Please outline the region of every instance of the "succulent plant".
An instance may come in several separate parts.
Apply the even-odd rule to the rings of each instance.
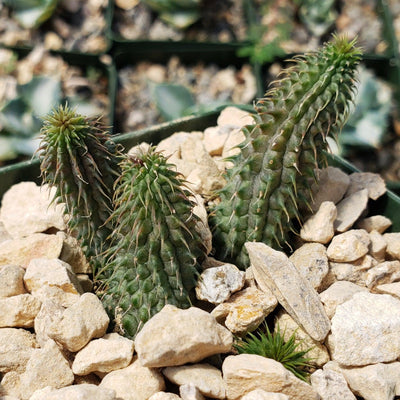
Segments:
[[[110,219],[114,227],[112,245],[104,255],[105,263],[103,276],[111,276],[104,281],[100,290],[104,292],[102,299],[104,305],[115,325],[115,329],[127,336],[133,338],[144,323],[167,303],[184,309],[191,305],[190,294],[196,283],[199,269],[199,260],[205,255],[203,244],[195,228],[198,218],[193,213],[194,203],[189,199],[190,193],[184,187],[184,182],[164,156],[150,147],[133,156],[129,155],[121,162],[121,176],[117,179],[114,199],[115,209]]]
[[[38,152],[41,163],[41,171],[43,182],[56,187],[56,194],[53,201],[65,203],[69,229],[76,233],[86,255],[96,266],[96,258],[105,250],[111,230],[107,221],[113,209],[112,201],[114,181],[119,174],[118,164],[120,160],[119,149],[112,141],[102,125],[99,118],[89,118],[81,115],[67,105],[61,105],[45,118],[41,133],[41,144]]]
[[[246,139],[239,145],[240,153],[230,159],[234,166],[226,171],[227,184],[219,193],[220,202],[213,208],[210,223],[213,228],[216,257],[233,262],[241,268],[249,267],[248,257],[243,244],[248,241],[263,242],[275,248],[282,248],[288,241],[289,232],[294,230],[294,220],[302,221],[302,210],[312,202],[310,190],[310,177],[316,180],[315,169],[326,163],[324,151],[328,148],[326,137],[336,135],[345,121],[354,95],[356,66],[360,58],[360,52],[355,43],[342,36],[334,36],[333,40],[325,44],[318,52],[305,54],[294,59],[294,65],[283,71],[283,75],[256,105],[255,124],[242,128]]]
[[[272,334],[266,322],[263,327],[259,328],[255,333],[249,333],[242,339],[238,339],[234,346],[239,354],[254,354],[273,359],[281,363],[287,369],[300,379],[306,381],[308,376],[307,368],[310,367],[310,359],[304,356],[312,349],[302,350],[298,350],[299,343],[296,343],[295,333],[292,334],[286,342],[284,339],[284,333],[281,333],[279,325],[277,325],[276,329]]]

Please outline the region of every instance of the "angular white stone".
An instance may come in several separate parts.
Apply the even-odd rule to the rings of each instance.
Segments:
[[[370,238],[367,232],[363,230],[352,229],[348,231],[341,234],[337,235],[333,238],[331,243],[327,249],[327,254],[328,258],[332,261],[341,262],[349,262],[354,261],[362,257],[368,253],[368,247],[370,243]]]
[[[363,366],[369,364],[396,360],[400,355],[400,337],[398,333],[400,328],[400,301],[389,295],[361,292],[353,295],[351,299],[342,304],[337,306],[335,314],[332,319],[331,333],[328,337],[327,344],[332,359],[344,366]]]
[[[348,175],[338,168],[333,167],[329,166],[329,167],[318,171],[318,185],[314,184],[312,186],[313,197],[314,201],[311,205],[314,212],[318,210],[323,201],[331,201],[336,204],[342,199],[344,195],[347,190],[350,183],[350,179]]]
[[[224,302],[230,297],[232,293],[239,291],[244,286],[245,278],[245,273],[232,264],[225,264],[218,267],[210,268],[202,272],[199,278],[196,288],[196,294],[198,299],[207,301],[214,304],[218,304]]]
[[[317,392],[307,383],[299,379],[292,373],[283,367],[283,365],[275,360],[252,354],[242,354],[234,356],[228,356],[224,361],[222,366],[223,376],[226,384],[227,396],[227,400],[236,400],[256,389],[261,389],[270,392],[276,392],[286,394],[292,400],[320,400]]]
[[[310,283],[315,290],[319,291],[324,280],[329,270],[329,265],[325,246],[319,243],[306,243],[298,248],[289,258],[301,275],[310,282]]]
[[[369,253],[370,255],[379,262],[381,262],[385,261],[385,259],[387,244],[381,233],[375,230],[373,230],[369,232],[371,243],[370,242]]]
[[[50,203],[55,194],[56,189],[47,187],[49,185],[38,186],[33,182],[22,182],[12,186],[4,195],[2,199],[2,205],[0,211],[0,221],[2,221],[7,231],[15,238],[26,236],[30,234],[43,232],[50,228],[54,227],[60,230],[66,229],[63,215],[64,213],[64,204],[55,205]]]
[[[325,310],[327,314],[330,319],[334,316],[337,306],[344,303],[352,298],[354,294],[361,292],[368,292],[368,289],[348,281],[337,281],[331,285],[328,289],[320,293],[320,298],[324,306]]]
[[[93,384],[80,384],[78,385],[67,386],[59,389],[55,389],[48,386],[46,388],[35,391],[29,400],[93,400],[118,400],[115,396],[115,391],[110,389],[102,388]]]
[[[255,277],[257,282],[263,281],[271,290],[280,303],[294,320],[316,341],[323,341],[330,329],[330,322],[316,291],[307,280],[303,278],[293,264],[284,253],[275,250],[263,243],[247,242],[245,246],[248,252]]]
[[[305,222],[300,231],[300,236],[304,241],[311,242],[316,242],[324,244],[328,243],[334,235],[334,222],[336,218],[337,214],[336,207],[334,203],[329,201],[324,201],[320,206],[317,212],[313,215]]]
[[[343,280],[355,283],[365,287],[366,275],[369,269],[373,268],[376,262],[370,255],[367,255],[350,263],[338,262],[329,262],[329,271],[327,276],[325,280],[331,282],[331,284],[336,281],[343,281]]]
[[[385,216],[381,215],[373,215],[373,216],[362,219],[356,224],[357,228],[367,230],[365,231],[370,232],[374,230],[382,234],[385,230],[389,228],[392,224],[391,220]]]
[[[103,378],[99,386],[101,388],[107,388],[115,391],[117,399],[130,400],[146,400],[154,394],[165,389],[165,383],[162,374],[156,369],[144,367],[136,358],[134,362],[127,367],[118,370],[112,371]]]
[[[207,211],[203,197],[197,194],[194,194],[193,198],[195,205],[193,208],[193,214],[197,215],[200,219],[196,224],[195,228],[199,235],[204,245],[205,250],[206,254],[210,253],[212,249],[212,234],[208,222],[208,215]]]
[[[59,257],[61,260],[69,264],[75,274],[82,273],[92,273],[92,268],[84,254],[81,246],[76,238],[61,231],[57,232],[57,236],[60,236],[63,240],[63,244],[62,251]]]
[[[91,293],[84,293],[77,302],[65,310],[61,316],[55,318],[53,323],[48,327],[47,335],[54,340],[70,351],[76,352],[83,348],[91,339],[101,337],[105,334],[109,322],[109,318],[103,307],[101,302],[95,294]]]
[[[267,316],[274,310],[278,303],[276,298],[269,289],[268,292],[259,290],[255,286],[251,286],[244,289],[239,292],[232,295],[229,300],[217,306],[211,313],[220,323],[224,323],[227,328],[233,333],[238,334],[242,334],[246,332],[255,330],[265,318]]]
[[[0,328],[0,373],[5,373],[11,371],[23,372],[25,370],[26,364],[32,353],[38,345],[35,339],[35,335],[24,329],[10,328]]]
[[[322,370],[320,369],[311,374],[310,379],[312,387],[316,390],[323,400],[356,400],[356,398],[352,392],[349,388],[345,379],[343,375],[338,372],[331,370]]]
[[[25,272],[23,268],[17,265],[0,265],[0,297],[9,297],[26,293],[26,288],[25,290],[23,279]]]
[[[25,285],[30,293],[42,301],[51,300],[60,304],[66,308],[78,301],[80,296],[83,292],[79,282],[76,276],[73,272],[70,265],[58,259],[51,259],[39,258],[31,260],[27,267],[24,279]]]
[[[222,157],[226,158],[239,153],[240,151],[238,147],[237,146],[242,143],[245,139],[245,136],[241,128],[238,129],[235,129],[231,130],[223,148]],[[224,165],[228,167],[232,166],[232,162],[229,162]]]
[[[219,399],[225,399],[225,384],[222,378],[221,371],[215,367],[208,364],[204,363],[202,364],[197,364],[174,367],[168,367],[163,370],[163,374],[167,377],[168,380],[178,385],[193,384],[204,396]]]
[[[47,333],[49,328],[55,320],[59,320],[64,312],[65,308],[60,305],[60,304],[50,300],[47,300],[42,303],[39,313],[36,316],[34,322],[34,328],[37,342],[39,343],[40,347],[44,347],[45,344],[50,338]]]
[[[394,362],[387,364],[380,363],[363,367],[353,368],[340,368],[340,369],[353,393],[367,400],[391,400],[400,394],[400,362]]]
[[[348,230],[356,221],[362,214],[366,210],[369,197],[368,196],[368,189],[364,189],[353,193],[347,196],[336,205],[337,209],[337,217],[334,225],[336,232],[344,232]]]
[[[330,360],[329,354],[327,348],[322,344],[312,339],[286,312],[279,312],[275,320],[275,332],[279,326],[280,333],[283,337],[285,341],[288,341],[293,334],[297,345],[296,350],[301,351],[308,351],[304,357],[310,358],[309,364],[320,368]]]
[[[384,233],[383,237],[387,244],[386,252],[392,257],[400,260],[400,232],[397,232],[393,233]]]
[[[48,258],[50,259],[59,258],[63,247],[63,240],[61,236],[55,235],[51,235],[40,233],[36,233],[25,237],[7,241],[0,243],[0,265],[12,264],[19,265],[25,269],[31,260],[37,258]]]
[[[111,333],[105,335],[101,338],[90,341],[86,346],[77,353],[72,365],[72,371],[77,375],[86,375],[92,372],[103,372],[107,373],[114,370],[126,367],[130,364],[133,356],[134,346],[134,342],[131,340],[122,336],[117,333]]]
[[[160,391],[150,396],[148,400],[179,400],[182,398],[176,394],[173,393]]]
[[[54,341],[49,340],[42,349],[36,349],[33,353],[28,362],[24,373],[21,374],[20,379],[20,384],[22,399],[26,400],[37,390],[50,386],[54,388],[59,388],[73,384],[74,376],[68,362],[64,357],[59,348]]]
[[[0,327],[13,327],[28,328],[33,327],[35,318],[39,311],[42,303],[36,298],[29,294],[22,294],[16,296],[0,298]]]
[[[15,371],[11,371],[6,373],[5,373],[2,378],[0,388],[0,397],[4,394],[14,397],[18,400],[21,400],[22,396],[21,397],[20,382],[20,373],[19,373]]]
[[[395,260],[393,261],[386,261],[379,264],[373,267],[367,271],[366,276],[366,285],[369,289],[373,290],[377,285],[390,283],[395,282],[400,280],[400,260]]]
[[[204,137],[203,142],[206,149],[211,156],[221,156],[224,145],[228,137],[230,131],[230,127],[220,127],[216,126],[207,128],[204,132]]]
[[[265,390],[261,389],[255,389],[245,395],[241,397],[241,400],[290,400],[290,399],[287,395],[280,393],[266,392]]]
[[[191,362],[197,362],[211,355],[227,352],[231,350],[233,339],[232,334],[225,328],[218,323],[212,315],[198,308],[194,307],[184,310],[179,309],[171,305],[166,305],[162,310],[145,323],[143,327],[136,337],[135,342],[135,348],[142,365],[148,367],[158,367],[182,365]]]
[[[382,284],[375,287],[375,291],[376,293],[389,294],[399,299],[400,299],[400,282],[392,282],[394,283]]]
[[[348,189],[346,193],[346,196],[356,192],[363,189],[368,189],[368,194],[370,199],[376,200],[386,192],[386,187],[385,183],[383,179],[379,174],[368,172],[355,172],[349,175],[350,179],[350,184]]]

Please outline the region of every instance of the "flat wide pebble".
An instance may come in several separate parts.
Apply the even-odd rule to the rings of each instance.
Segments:
[[[369,172],[355,172],[349,175],[350,180],[350,184],[345,196],[351,195],[351,194],[364,189],[367,189],[369,198],[376,200],[386,192],[386,186],[385,182],[382,177],[378,174]]]
[[[225,399],[225,384],[223,380],[221,371],[215,367],[208,364],[204,363],[202,364],[198,364],[172,367],[168,367],[163,370],[163,374],[168,378],[168,380],[178,385],[190,384],[190,383],[197,387],[201,394],[207,397],[219,399]]]
[[[311,384],[315,390],[316,390],[323,400],[356,400],[356,398],[348,386],[346,380],[342,374],[338,372],[331,370],[325,370],[319,369],[310,375]]]
[[[289,371],[283,367],[283,365],[275,360],[252,354],[242,354],[234,356],[229,356],[225,359],[222,367],[224,380],[225,380],[228,400],[236,400],[256,389],[261,389],[267,392],[279,392],[287,395],[292,400],[318,400],[319,397],[316,391],[307,383],[299,379]]]
[[[370,238],[367,232],[361,229],[353,229],[338,235],[333,238],[330,244],[327,249],[327,255],[330,260],[338,262],[349,262],[354,261],[364,256],[368,253],[369,249],[370,242]]]
[[[73,362],[72,367],[74,374],[79,375],[86,375],[92,372],[98,372],[107,373],[114,370],[126,367],[129,365],[133,357],[134,343],[133,341],[116,333],[105,334],[102,338],[92,340],[81,350],[77,353]]]
[[[384,233],[386,229],[388,229],[392,224],[391,220],[385,216],[381,215],[373,215],[373,216],[362,219],[358,222],[357,221],[356,227],[359,229],[363,229],[367,231],[368,232],[370,232],[374,230],[380,233]]]
[[[363,366],[369,364],[394,361],[400,356],[400,337],[399,333],[400,327],[400,301],[392,296],[383,294],[374,294],[366,292],[360,292],[353,295],[351,299],[337,306],[335,314],[332,319],[331,333],[328,337],[327,344],[332,359],[344,366]]]
[[[209,356],[216,354],[229,352],[232,348],[233,338],[231,332],[227,329],[219,324],[213,316],[199,308],[193,307],[183,310],[171,305],[166,305],[162,310],[145,323],[142,329],[135,338],[135,348],[142,365],[148,367],[161,367],[181,365],[191,362],[198,362]]]

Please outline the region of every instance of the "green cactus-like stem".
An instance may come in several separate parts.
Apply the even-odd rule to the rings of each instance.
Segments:
[[[246,139],[239,147],[241,153],[231,158],[234,166],[226,172],[227,185],[219,192],[220,202],[213,211],[210,223],[214,230],[214,244],[217,258],[232,261],[242,268],[249,267],[248,257],[243,244],[248,241],[263,242],[275,248],[281,248],[287,243],[289,232],[293,230],[293,221],[302,219],[300,210],[311,203],[310,178],[316,179],[314,170],[325,163],[324,151],[329,147],[326,140],[328,136],[335,138],[347,117],[354,94],[356,69],[360,56],[360,51],[353,40],[349,42],[345,37],[335,37],[319,51],[294,58],[295,65],[283,71],[282,76],[257,104],[254,124],[243,128]]]
[[[195,228],[199,220],[193,213],[193,203],[189,198],[190,193],[183,186],[183,181],[164,156],[151,147],[147,152],[143,152],[134,157],[129,155],[121,164],[122,173],[117,182],[114,200],[115,210],[111,218],[114,227],[113,238],[113,245],[105,255],[105,275],[110,275],[101,289],[104,293],[101,297],[106,310],[115,324],[115,329],[127,336],[133,338],[145,322],[166,304],[172,304],[183,309],[190,306],[190,294],[196,283],[199,267],[199,260],[205,255],[204,246]]]
[[[120,160],[119,150],[101,124],[98,118],[90,118],[82,116],[66,105],[54,110],[45,118],[41,134],[41,145],[38,151],[41,162],[41,171],[43,182],[57,188],[54,200],[58,203],[65,203],[65,212],[68,217],[68,226],[70,231],[76,234],[88,259],[94,262],[95,258],[105,250],[107,239],[111,232],[110,226],[106,223],[113,209],[112,202],[114,182],[119,173],[118,164]]]

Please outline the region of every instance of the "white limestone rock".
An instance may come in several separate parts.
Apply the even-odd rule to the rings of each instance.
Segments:
[[[57,236],[60,236],[63,240],[63,245],[61,253],[59,258],[71,266],[72,270],[75,274],[89,274],[92,272],[92,268],[86,258],[84,254],[81,246],[76,238],[61,231],[57,232]]]
[[[255,277],[257,282],[264,281],[263,285],[268,286],[280,303],[294,320],[316,341],[323,341],[327,335],[330,329],[330,322],[316,291],[307,280],[303,278],[293,264],[288,258],[285,253],[277,251],[268,246],[263,243],[247,242],[245,246],[248,252]]]
[[[311,205],[313,212],[316,212],[324,201],[330,201],[336,204],[342,199],[350,183],[350,179],[348,175],[338,168],[330,166],[326,168],[318,171],[318,184],[312,184],[313,200],[314,200]]]
[[[373,258],[379,262],[384,262],[385,260],[387,244],[381,233],[375,230],[373,230],[369,232],[370,240],[371,240],[369,249],[369,253]]]
[[[201,393],[201,394],[207,397],[218,399],[225,399],[225,384],[222,377],[221,371],[215,367],[205,363],[201,364],[197,364],[172,367],[167,367],[163,370],[163,374],[167,377],[168,380],[178,385],[193,384]]]
[[[351,194],[364,189],[367,189],[368,191],[369,198],[376,200],[386,192],[386,187],[385,183],[383,179],[379,174],[368,172],[355,172],[349,175],[350,180],[350,184],[345,196],[351,195]]]
[[[276,392],[286,394],[292,400],[319,400],[318,394],[310,385],[296,377],[293,373],[284,368],[282,364],[274,360],[257,355],[251,354],[239,354],[241,355],[229,356],[224,360],[222,367],[223,375],[226,384],[227,396],[227,400],[237,400],[248,393],[256,389],[261,389],[267,392]]]
[[[219,324],[213,316],[206,312],[198,308],[194,307],[184,310],[179,309],[172,305],[166,305],[162,310],[145,323],[143,327],[136,337],[135,342],[135,348],[139,359],[143,366],[150,367],[161,367],[182,365],[191,362],[198,362],[209,356],[230,351],[232,346],[233,340],[231,332]]]
[[[196,224],[195,228],[201,239],[203,243],[205,249],[205,253],[208,255],[212,250],[212,234],[208,222],[208,215],[207,211],[203,197],[197,194],[194,194],[193,198],[195,205],[193,208],[193,214],[197,215],[200,219]]]
[[[337,281],[331,285],[328,289],[320,293],[320,298],[324,306],[326,313],[331,320],[336,311],[337,306],[344,303],[352,298],[354,294],[361,292],[368,292],[368,289],[351,282],[345,281]]]
[[[59,389],[55,389],[48,386],[43,389],[38,390],[33,393],[29,400],[100,400],[118,400],[115,396],[115,391],[110,389],[100,387],[93,384],[80,384],[78,385],[73,385],[64,387]]]
[[[368,254],[363,257],[352,262],[329,262],[329,270],[327,275],[323,284],[326,287],[336,281],[348,281],[362,286],[366,286],[366,278],[368,270],[374,267],[378,263]]]
[[[33,327],[35,318],[39,311],[42,303],[36,298],[30,294],[22,294],[10,297],[0,298],[0,327],[10,327],[29,328]]]
[[[395,259],[396,259],[400,260],[400,232],[396,232],[392,233],[387,233],[383,234],[383,237],[386,242],[387,246],[386,250],[387,254]]]
[[[157,369],[149,368],[142,366],[139,360],[135,358],[132,364],[124,368],[112,371],[105,376],[100,383],[99,387],[103,389],[111,389],[115,391],[117,399],[130,400],[147,400],[154,394],[164,390],[165,388],[165,383],[162,374]]]
[[[31,260],[37,258],[48,258],[50,259],[59,258],[63,247],[63,240],[61,236],[55,235],[50,235],[42,233],[35,233],[26,237],[10,240],[0,243],[0,265],[5,265],[9,264],[18,265],[25,269]]]
[[[311,373],[310,379],[312,387],[316,390],[321,397],[322,400],[356,400],[356,398],[348,386],[346,380],[342,374],[338,372],[331,370],[325,370],[319,369],[312,374]]]
[[[5,373],[10,371],[21,372],[25,371],[26,364],[35,349],[39,346],[35,339],[35,335],[27,330],[14,328],[0,328],[0,373]]]
[[[317,212],[309,218],[307,220],[302,227],[300,231],[300,236],[304,241],[309,242],[315,242],[325,244],[329,242],[334,235],[334,223],[336,219],[337,214],[337,210],[335,204],[329,201],[324,201],[320,206]]]
[[[331,354],[331,358],[344,366],[363,366],[374,363],[395,361],[400,355],[400,337],[398,333],[400,328],[400,301],[389,295],[361,292],[353,295],[351,299],[337,306],[335,314],[332,319],[331,333],[328,337],[327,346]]]
[[[102,338],[92,340],[82,349],[77,353],[72,365],[72,370],[75,375],[87,375],[92,372],[96,372],[107,373],[114,370],[123,368],[128,366],[133,359],[134,343],[135,342],[116,333],[105,334]]]
[[[0,221],[0,243],[1,243],[8,240],[12,239],[12,237],[7,231],[4,226],[3,222]]]
[[[222,156],[223,158],[227,158],[239,153],[240,151],[238,147],[238,145],[242,143],[245,139],[245,136],[242,130],[243,129],[238,128],[236,129],[232,129],[224,145]],[[225,163],[225,168],[231,167],[233,165],[232,162],[229,162]]]
[[[51,203],[56,191],[55,188],[49,188],[48,185],[39,186],[32,182],[22,182],[12,186],[3,196],[0,211],[0,221],[2,221],[6,230],[15,238],[23,237],[35,233],[43,232],[50,228],[55,228],[61,230],[67,229],[64,220],[64,205]]]
[[[241,400],[290,400],[290,399],[287,395],[280,393],[268,392],[262,389],[255,389],[245,395],[241,397]]]
[[[20,382],[20,373],[19,373],[15,371],[12,371],[5,373],[2,378],[0,388],[0,396],[4,395],[8,395],[17,398],[17,400],[21,400],[22,396],[21,397]]]
[[[336,232],[344,232],[348,230],[357,220],[362,214],[366,210],[369,198],[367,189],[364,189],[353,193],[347,196],[337,204],[337,217],[334,225]]]
[[[366,276],[366,285],[371,291],[377,286],[381,284],[385,284],[400,281],[400,260],[395,260],[393,261],[386,261],[378,264],[367,271]]]
[[[48,328],[47,335],[65,348],[72,352],[76,352],[83,348],[91,339],[102,337],[106,332],[109,322],[109,318],[103,307],[101,302],[95,294],[91,293],[84,293],[75,304],[65,309],[61,316],[54,318],[53,322]]]
[[[376,286],[375,289],[374,289],[376,293],[389,294],[393,296],[398,299],[400,299],[400,282],[392,282],[394,283],[383,284]]]
[[[17,265],[0,265],[0,297],[9,297],[27,293],[24,284],[23,279],[25,272],[23,268]]]
[[[232,293],[236,292],[243,288],[245,281],[245,273],[232,264],[225,264],[221,266],[207,269],[201,273],[196,288],[196,294],[198,299],[207,301],[214,304],[218,304],[228,300]]]
[[[277,299],[269,289],[268,291],[260,290],[254,286],[250,286],[234,294],[225,302],[217,306],[210,314],[216,318],[218,322],[223,323],[233,334],[242,334],[256,329],[265,318],[267,316],[274,310],[278,303]]]
[[[45,300],[42,304],[39,312],[36,316],[34,322],[34,329],[36,336],[36,340],[42,348],[48,340],[51,339],[47,334],[48,328],[52,325],[55,320],[59,321],[62,316],[64,312],[65,308],[58,303],[51,300]]]
[[[316,291],[320,291],[323,282],[329,270],[329,265],[325,246],[319,243],[305,243],[294,252],[289,258],[301,275],[310,282],[312,286]]]
[[[329,260],[337,262],[351,262],[356,260],[364,256],[368,253],[370,242],[370,238],[367,232],[363,230],[359,229],[353,229],[348,231],[341,234],[335,236],[332,240],[330,244],[327,249],[327,255]]]
[[[231,128],[226,126],[218,127],[220,126],[212,126],[214,127],[209,127],[205,129],[204,134],[203,143],[208,153],[212,156],[221,156],[223,149],[225,143],[229,135]]]
[[[25,285],[30,293],[41,301],[52,300],[65,307],[67,307],[78,301],[80,296],[83,292],[79,282],[76,276],[73,272],[70,265],[65,262],[58,259],[51,259],[39,258],[37,259],[32,259],[28,265],[26,271],[24,278]]]
[[[374,230],[382,234],[386,231],[385,230],[389,228],[392,224],[391,220],[385,216],[381,215],[374,215],[360,220],[356,225],[357,228],[367,230],[365,231],[370,232]]]
[[[54,388],[59,388],[73,384],[74,376],[68,362],[64,357],[56,343],[53,341],[49,340],[43,348],[35,350],[27,363],[25,371],[20,375],[20,386],[22,398],[23,400],[27,400],[37,390],[50,386]]]
[[[321,367],[329,361],[330,357],[327,348],[322,344],[312,339],[286,312],[282,311],[278,313],[278,314],[275,320],[275,331],[279,330],[285,341],[288,341],[292,335],[294,335],[297,346],[296,350],[303,351],[307,351],[305,357],[310,358],[309,364],[310,364],[316,367]]]
[[[240,128],[245,125],[251,124],[254,122],[253,118],[250,113],[233,106],[230,106],[223,109],[219,115],[217,121],[217,125],[220,127],[229,126],[233,128]]]
[[[341,368],[335,365],[331,367],[329,362],[326,368],[335,368],[340,370],[354,394],[361,397],[366,400],[391,400],[396,396],[400,395],[400,362],[393,362],[387,364],[379,363],[362,367],[348,368]]]

